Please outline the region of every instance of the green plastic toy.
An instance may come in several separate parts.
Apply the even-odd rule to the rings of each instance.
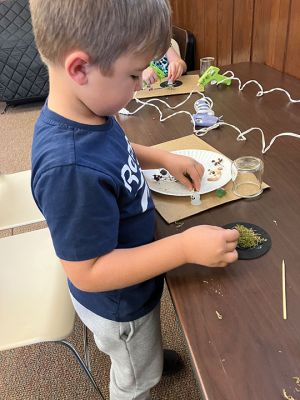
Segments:
[[[151,61],[150,66],[154,71],[159,79],[160,80],[161,80],[167,76],[164,72]]]
[[[221,82],[227,85],[231,85],[231,79],[225,76],[218,73],[220,70],[219,68],[212,66],[210,66],[202,75],[199,79],[198,81],[198,85],[203,87],[204,88],[208,83],[212,81]]]

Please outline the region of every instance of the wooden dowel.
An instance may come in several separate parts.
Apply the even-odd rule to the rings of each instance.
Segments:
[[[287,318],[287,314],[286,297],[286,287],[285,270],[285,262],[286,261],[282,260],[282,292],[283,310],[283,319],[286,320]]]

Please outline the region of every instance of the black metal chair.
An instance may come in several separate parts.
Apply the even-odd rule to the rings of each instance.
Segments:
[[[187,71],[191,71],[195,69],[195,38],[193,34],[189,31],[174,25],[172,29],[173,33],[173,38],[178,44],[180,50],[181,56],[182,59],[186,62],[187,66]]]

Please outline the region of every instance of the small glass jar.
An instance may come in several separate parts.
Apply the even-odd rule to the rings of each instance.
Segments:
[[[263,180],[264,164],[262,160],[256,157],[250,156],[244,156],[237,159],[232,162],[231,172],[233,184],[233,193],[239,197],[246,198],[253,198],[260,195],[263,190],[262,186]]]
[[[200,58],[200,69],[199,76],[201,77],[206,70],[211,66],[215,66],[215,58],[213,57],[203,57],[205,58]]]

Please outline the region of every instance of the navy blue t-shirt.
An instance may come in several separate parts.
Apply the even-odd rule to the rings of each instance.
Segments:
[[[99,257],[117,248],[132,248],[154,241],[155,226],[154,207],[150,192],[130,143],[115,119],[109,116],[106,123],[102,125],[86,125],[69,120],[53,112],[45,105],[36,123],[32,148],[32,190],[34,198],[48,224],[57,256],[63,260],[80,261]],[[103,292],[85,292],[77,288],[69,281],[70,291],[76,300],[91,311],[107,319],[123,322],[134,320],[149,313],[159,302],[163,286],[163,275],[123,289]]]

